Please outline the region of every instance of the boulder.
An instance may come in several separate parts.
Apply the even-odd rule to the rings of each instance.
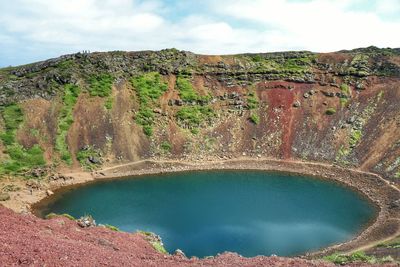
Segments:
[[[180,249],[176,249],[174,253],[174,255],[181,257],[186,258],[186,257],[185,253],[181,250]]]
[[[297,108],[301,106],[301,104],[299,100],[297,100],[293,103],[293,107]]]
[[[96,226],[96,223],[94,219],[90,216],[84,216],[77,220],[78,227],[79,226],[83,228],[92,227],[92,226]]]
[[[101,162],[99,161],[101,160],[96,157],[92,156],[91,155],[88,159],[90,163],[96,164],[100,164]]]
[[[39,189],[40,187],[40,183],[38,181],[34,180],[30,179],[32,180],[28,180],[26,183],[26,186],[31,189]]]

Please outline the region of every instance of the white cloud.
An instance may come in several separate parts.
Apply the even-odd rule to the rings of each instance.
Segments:
[[[87,49],[92,51],[121,50],[136,50],[159,49],[170,47],[208,54],[220,54],[246,52],[260,52],[302,49],[316,51],[332,51],[372,45],[400,47],[400,37],[397,33],[400,28],[400,21],[396,16],[400,11],[400,0],[387,0],[375,1],[369,9],[358,9],[353,7],[364,6],[365,0],[321,0],[301,1],[279,0],[205,0],[200,3],[193,0],[188,0],[195,6],[191,9],[179,2],[164,2],[160,0],[140,1],[142,0],[14,0],[12,5],[7,1],[0,1],[0,25],[0,49],[9,53],[21,53],[20,57],[36,55],[54,56],[58,54]],[[0,65],[14,64],[12,62],[3,63],[0,58]]]
[[[221,14],[246,21],[251,21],[256,23],[265,28],[272,27],[276,29],[273,38],[266,37],[267,42],[272,42],[276,41],[282,45],[289,44],[309,50],[318,51],[333,51],[345,48],[352,48],[371,45],[396,47],[400,45],[400,35],[396,34],[400,28],[400,22],[395,22],[385,21],[376,14],[371,12],[352,11],[347,8],[351,1],[342,1],[316,0],[304,2],[290,2],[286,0],[276,0],[272,1],[254,0],[252,2],[241,0],[230,1],[224,0],[212,3],[213,9],[218,10]],[[390,0],[385,1],[385,3],[377,6],[387,11]]]

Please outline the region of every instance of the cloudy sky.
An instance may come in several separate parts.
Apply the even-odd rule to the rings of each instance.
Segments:
[[[309,50],[319,52],[334,51],[374,45],[380,47],[400,47],[400,0],[17,0],[7,1],[0,1],[0,66],[17,65],[84,50],[97,51],[122,50],[157,50],[171,47],[206,54],[224,54],[246,52],[266,52],[288,50]]]

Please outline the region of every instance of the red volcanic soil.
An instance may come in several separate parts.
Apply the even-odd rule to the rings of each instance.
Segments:
[[[0,266],[17,266],[21,265],[28,266],[335,266],[326,262],[312,261],[296,258],[266,257],[261,256],[252,258],[245,258],[233,253],[225,253],[216,257],[205,259],[194,258],[189,259],[179,255],[164,255],[155,251],[142,234],[137,233],[133,234],[113,231],[103,227],[80,228],[75,222],[63,217],[59,217],[48,220],[44,220],[29,214],[20,215],[0,205]]]

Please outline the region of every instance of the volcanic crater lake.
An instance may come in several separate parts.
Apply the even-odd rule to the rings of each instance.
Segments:
[[[257,171],[206,171],[202,172],[188,172],[136,177],[95,182],[59,193],[37,211],[43,216],[51,212],[58,213],[68,213],[76,217],[91,214],[97,223],[114,225],[127,232],[139,230],[154,232],[162,237],[166,249],[171,253],[180,248],[188,255],[202,257],[229,251],[236,252],[244,256],[271,255],[290,256],[303,253],[348,240],[360,232],[375,216],[376,209],[367,201],[351,190],[332,182],[307,177]]]

